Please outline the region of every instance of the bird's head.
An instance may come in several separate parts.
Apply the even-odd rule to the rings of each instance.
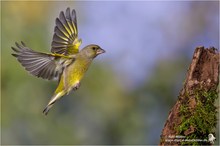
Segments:
[[[105,50],[104,50],[97,45],[91,44],[93,45],[89,45],[84,48],[80,51],[82,55],[88,57],[88,58],[92,58],[92,59],[99,55],[100,54],[105,53]]]

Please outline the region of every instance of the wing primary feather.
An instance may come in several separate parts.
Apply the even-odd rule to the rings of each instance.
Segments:
[[[25,48],[26,46],[26,45],[22,40],[21,43]]]
[[[53,36],[53,41],[60,43],[63,43],[68,44],[68,41],[67,43],[68,40],[66,40],[60,37],[56,34]]]
[[[16,48],[12,47],[11,47],[15,52],[19,53],[19,52]]]
[[[71,34],[65,29],[65,28],[60,19],[57,18],[56,21],[56,25],[61,32],[63,32],[64,36],[65,35],[68,39]]]
[[[66,10],[66,11],[65,15],[68,21],[68,18],[71,22],[70,15],[70,9],[69,6]]]
[[[16,42],[15,41],[15,45],[20,49],[23,48]]]
[[[57,26],[56,25],[54,31],[56,35],[67,41],[69,40],[69,39],[63,31]]]
[[[72,11],[71,19],[72,17],[72,22],[74,22],[77,29],[77,23],[76,12],[74,8]]]
[[[62,43],[53,41],[52,44],[54,47],[58,47],[56,46],[61,47],[65,47],[69,44],[65,42]]]
[[[72,34],[72,35],[76,36],[76,34],[75,34],[71,21],[72,23],[71,15],[70,17],[71,13],[70,15],[70,10],[68,7],[65,14],[65,16],[64,16],[67,23],[67,24],[71,30]]]
[[[62,22],[64,27],[65,27],[68,32],[69,30],[69,33],[70,35],[74,33],[71,29],[71,27],[68,23],[66,19],[63,11],[61,11],[59,17],[60,21]]]
[[[40,61],[40,59],[36,59],[30,60],[19,59],[19,61],[21,61],[23,65],[28,66],[30,65],[33,66],[37,65],[39,63],[45,62],[45,59],[41,59]]]
[[[33,66],[27,67],[25,68],[29,71],[32,71],[39,70],[45,66],[48,62],[42,62],[44,63],[40,63],[36,66]]]
[[[71,20],[75,33],[77,37],[78,36],[77,29],[77,23],[76,12],[73,8],[71,18],[72,22]]]

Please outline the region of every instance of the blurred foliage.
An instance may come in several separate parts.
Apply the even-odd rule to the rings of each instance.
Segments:
[[[159,144],[159,137],[170,109],[177,99],[178,93],[182,87],[187,69],[190,62],[191,58],[187,58],[187,53],[177,53],[175,57],[171,58],[159,59],[155,65],[151,70],[152,74],[146,74],[142,84],[129,88],[124,84],[130,82],[125,80],[114,70],[114,66],[104,59],[108,52],[99,59],[94,61],[82,82],[80,89],[66,96],[56,104],[47,117],[42,114],[42,110],[52,95],[58,83],[45,81],[29,75],[21,66],[11,54],[11,46],[14,46],[14,42],[21,40],[35,50],[46,52],[50,47],[52,32],[53,29],[49,28],[50,24],[54,24],[55,18],[50,18],[53,11],[61,5],[51,2],[12,2],[1,2],[2,5],[1,10],[2,16],[1,21],[2,25],[1,62],[1,107],[2,111],[1,120],[2,144],[26,145],[37,144],[117,144]],[[66,2],[63,6],[63,10],[68,6],[70,2]],[[72,2],[70,6],[74,6],[74,2]],[[53,22],[48,22],[48,20],[53,20]]]

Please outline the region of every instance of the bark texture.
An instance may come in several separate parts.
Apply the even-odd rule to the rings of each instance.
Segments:
[[[173,107],[170,112],[167,120],[162,131],[160,145],[172,145],[197,144],[201,145],[206,144],[214,144],[209,141],[208,136],[211,132],[215,136],[214,131],[216,127],[217,119],[217,109],[215,105],[215,101],[218,97],[218,91],[217,91],[219,80],[219,54],[217,50],[213,47],[206,49],[203,47],[197,47],[195,50],[190,67],[189,67],[185,82],[183,87],[179,94],[178,100]]]

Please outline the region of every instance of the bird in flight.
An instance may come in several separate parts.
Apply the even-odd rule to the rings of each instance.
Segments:
[[[58,85],[53,95],[43,111],[44,114],[47,115],[49,111],[56,101],[65,95],[68,95],[72,90],[76,90],[80,87],[80,83],[84,75],[85,74],[94,58],[100,54],[105,53],[103,49],[97,45],[93,44],[88,45],[79,51],[79,48],[82,42],[78,37],[77,24],[76,13],[74,9],[71,12],[70,8],[67,8],[65,13],[61,11],[58,18],[56,18],[55,24],[54,33],[51,45],[51,53],[44,53],[35,51],[28,47],[27,47],[25,43],[21,41],[21,44],[15,43],[16,47],[12,47],[14,53],[12,54],[30,74],[34,75],[34,76],[49,80],[58,80]]]

